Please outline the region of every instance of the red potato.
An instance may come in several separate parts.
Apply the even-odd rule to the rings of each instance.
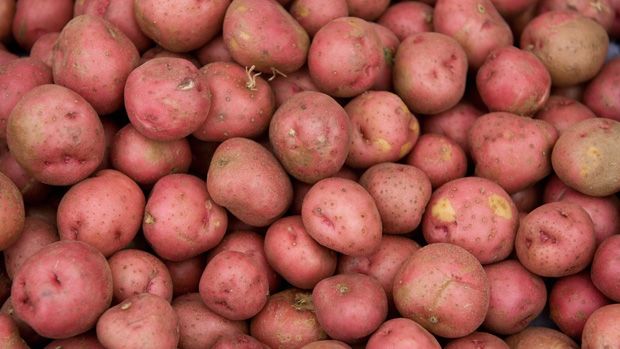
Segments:
[[[302,67],[297,71],[289,74],[285,77],[280,77],[269,82],[274,93],[276,109],[283,104],[294,95],[306,91],[318,91],[308,72],[307,67]]]
[[[293,17],[305,30],[310,36],[314,36],[319,29],[332,20],[341,17],[345,17],[349,16],[349,9],[347,4],[347,0],[294,0],[290,6],[289,11]]]
[[[516,38],[520,37],[524,29],[531,20],[536,17],[537,4],[540,0],[534,0],[535,3],[528,6],[525,10],[513,17],[508,19],[509,24],[512,30],[514,37]],[[507,3],[517,3],[514,1],[510,0],[506,0]],[[492,1],[496,2],[496,0],[492,0]],[[526,1],[531,1],[529,0],[523,0]]]
[[[44,34],[40,37],[34,43],[30,51],[30,57],[38,59],[51,69],[53,65],[53,48],[55,45],[60,34],[59,32],[52,32]]]
[[[612,348],[620,342],[620,333],[617,328],[617,320],[620,315],[620,304],[609,304],[598,309],[590,315],[584,327],[581,339],[582,345],[582,349],[608,348]]]
[[[322,179],[333,175],[338,172],[345,162],[350,151],[352,123],[346,111],[334,99],[327,95],[319,92],[305,91],[290,97],[276,112],[271,120],[269,128],[269,139],[275,155],[280,161],[289,174],[304,182],[314,183]]]
[[[550,293],[549,302],[549,307],[550,317],[563,333],[569,336],[577,339],[581,338],[582,332],[586,321],[594,311],[610,303],[610,300],[605,297],[593,284],[587,271],[581,273],[564,277],[557,280],[553,285]]]
[[[266,274],[258,268],[251,257],[241,252],[233,251],[223,251],[214,256],[208,263],[203,273],[200,281],[199,290],[202,300],[211,311],[230,320],[246,320],[256,315],[264,306],[267,302],[269,293],[269,286]]]
[[[420,325],[410,319],[402,318],[394,318],[383,323],[369,339],[366,346],[367,349],[380,349],[388,347],[395,349],[440,349],[441,347],[435,337]]]
[[[537,13],[540,14],[551,11],[558,10],[574,11],[597,22],[607,31],[611,29],[614,19],[614,13],[609,0],[598,0],[594,2],[587,0],[573,0],[569,2],[561,0],[541,0],[538,5],[537,9]]]
[[[236,335],[223,336],[218,339],[210,349],[269,349],[269,347],[252,337],[248,335],[242,334],[234,334]]]
[[[337,263],[337,258],[335,252],[318,244],[305,230],[300,216],[290,216],[279,219],[270,226],[265,235],[264,246],[264,252],[269,265],[292,286],[304,289],[311,289],[321,280],[334,274]]]
[[[9,297],[3,304],[1,310],[0,308],[0,313],[8,315],[18,327],[20,335],[25,341],[31,345],[36,346],[38,345],[43,346],[49,340],[35,332],[31,327],[16,315],[12,302],[11,297]]]
[[[51,70],[46,65],[34,58],[25,57],[16,59],[4,64],[0,65],[0,92],[4,101],[0,105],[0,139],[6,139],[6,130],[8,118],[12,110],[18,102],[27,92],[40,85],[52,83],[52,77]]]
[[[539,0],[491,0],[491,1],[496,9],[504,18],[508,18],[512,19],[526,12],[533,7],[535,8]]]
[[[179,327],[178,318],[174,310],[166,300],[158,296],[146,293],[142,293],[127,299],[123,302],[110,308],[103,313],[99,319],[96,328],[97,338],[104,347],[110,349],[130,348],[135,349],[163,349],[176,348],[179,341]]]
[[[102,161],[97,169],[97,170],[112,169],[110,154],[113,141],[116,134],[120,129],[121,126],[114,121],[110,119],[104,118],[102,121],[104,132],[105,145],[104,156]]]
[[[22,195],[18,188],[15,185],[8,177],[1,173],[0,174],[0,204],[2,208],[0,212],[0,221],[2,221],[2,225],[0,227],[0,250],[5,250],[16,242],[21,236],[25,220],[25,209]]]
[[[345,108],[351,122],[351,141],[346,164],[355,168],[367,168],[373,165],[384,162],[395,162],[404,157],[413,147],[417,141],[420,133],[418,119],[413,115],[400,97],[393,93],[385,91],[370,91],[357,96],[348,103]]]
[[[475,70],[481,66],[489,53],[498,48],[513,45],[513,35],[508,25],[495,8],[491,0],[469,0],[465,1],[459,0],[440,0],[435,4],[433,22],[435,31],[451,36],[464,48],[470,68]]]
[[[311,292],[292,288],[279,292],[270,296],[266,304],[263,308],[257,315],[253,317],[250,323],[250,332],[253,337],[266,345],[270,348],[289,349],[294,349],[299,348],[306,344],[316,341],[326,339],[327,335],[317,320]]]
[[[46,346],[42,349],[87,349],[106,349],[98,340],[95,334],[84,334],[65,339],[61,339],[55,340],[51,342]]]
[[[233,0],[227,9],[222,28],[223,38],[228,50],[235,61],[245,67],[255,67],[259,72],[272,73],[274,77],[278,74],[286,74],[298,70],[306,61],[310,40],[308,34],[300,24],[281,5],[274,1],[250,0]]]
[[[226,230],[228,221],[225,209],[213,202],[202,179],[188,174],[172,174],[163,177],[157,181],[150,193],[144,212],[142,223],[143,234],[158,256],[171,261],[182,261],[196,256],[216,246],[222,239]]]
[[[377,23],[388,28],[397,36],[400,41],[404,41],[406,37],[413,34],[423,32],[429,32],[433,31],[433,7],[422,2],[416,1],[405,1],[392,4],[381,16],[378,20]]]
[[[115,26],[102,18],[88,15],[81,15],[73,19],[62,29],[53,50],[53,61],[52,70],[54,82],[71,89],[79,94],[91,104],[98,114],[102,115],[109,114],[119,109],[123,102],[123,89],[130,72],[138,65],[139,55],[136,48],[126,35]],[[105,64],[101,63],[100,52],[106,52]]]
[[[92,328],[101,314],[110,306],[112,299],[112,275],[107,262],[101,253],[85,243],[77,241],[59,241],[45,246],[27,260],[17,272],[14,278],[11,294],[16,315],[30,325],[38,334],[50,338],[65,338],[82,333]]]
[[[134,238],[140,229],[145,203],[145,198],[141,188],[130,178],[117,170],[102,170],[93,176],[82,181],[71,187],[63,197],[58,207],[57,216],[57,223],[60,240],[77,240],[85,242],[96,248],[106,257],[127,246]]]
[[[7,41],[11,37],[12,31],[12,24],[15,12],[16,0],[2,0],[0,3],[0,44]]]
[[[366,170],[358,181],[369,193],[373,198],[381,216],[383,231],[388,234],[405,234],[414,231],[420,224],[424,211],[432,192],[431,183],[425,173],[414,166],[385,162],[373,166]]]
[[[161,46],[173,52],[187,52],[198,48],[205,44],[217,34],[221,28],[225,12],[231,0],[213,0],[197,3],[188,0],[176,1],[137,0],[133,3],[135,19],[141,31]]]
[[[597,116],[616,120],[620,122],[620,104],[618,100],[620,96],[620,88],[618,83],[620,80],[620,58],[615,58],[606,63],[596,77],[587,84],[583,97],[584,102]]]
[[[566,202],[555,202],[542,205],[535,209],[522,219],[515,240],[515,248],[518,259],[528,270],[538,275],[548,277],[559,277],[574,274],[586,268],[592,260],[595,251],[596,245],[592,222],[588,214],[578,205]]]
[[[140,58],[139,66],[140,66],[152,59],[159,58],[180,58],[186,60],[190,62],[198,69],[201,65],[194,56],[188,53],[178,53],[166,50],[160,46],[154,46],[144,52]]]
[[[47,199],[52,188],[48,185],[44,184],[37,180],[20,165],[8,149],[0,154],[0,172],[1,172],[11,179],[20,191],[24,200],[24,202],[29,204],[41,202]]]
[[[511,194],[512,199],[519,212],[529,212],[539,206],[542,200],[541,199],[540,186],[535,185],[518,192]]]
[[[551,95],[543,107],[535,114],[535,118],[546,121],[554,126],[560,135],[567,129],[574,124],[582,120],[596,117],[596,115],[585,105],[571,98],[558,95]]]
[[[381,67],[376,80],[371,89],[372,90],[392,91],[392,81],[394,57],[398,47],[400,45],[400,41],[396,35],[388,28],[373,22],[369,22],[374,29],[379,38],[382,45],[383,53],[383,60],[381,63]]]
[[[380,283],[376,279],[363,274],[353,273],[351,274],[340,274],[321,280],[312,291],[312,299],[314,303],[315,313],[319,323],[330,338],[350,343],[358,342],[375,331],[383,322],[386,318],[388,309],[387,298]],[[364,321],[357,321],[357,319],[364,319]]]
[[[422,231],[427,242],[431,243],[438,242],[451,243],[464,248],[471,253],[483,264],[493,263],[505,259],[513,250],[513,243],[518,223],[518,212],[509,195],[497,184],[484,178],[474,177],[464,177],[447,183],[435,190],[427,206],[422,223]]]
[[[267,82],[250,69],[243,70],[238,64],[231,62],[215,62],[202,67],[201,71],[212,94],[211,107],[205,122],[194,131],[193,136],[204,141],[222,141],[235,137],[255,137],[263,133],[267,128],[275,108],[273,91]]]
[[[309,73],[317,87],[322,91],[333,97],[353,97],[371,88],[378,78],[384,59],[383,46],[379,37],[370,24],[362,19],[354,17],[343,17],[332,20],[322,27],[314,36],[308,52],[308,65]]]
[[[351,349],[351,346],[341,341],[335,340],[320,340],[322,341],[317,341],[307,344],[304,346],[299,349]]]
[[[614,20],[611,27],[609,32],[611,37],[616,38],[620,37],[620,0],[610,0],[610,5],[614,14]]]
[[[200,64],[202,66],[215,62],[234,62],[225,44],[221,35],[218,35],[212,39],[194,53]]]
[[[34,42],[42,35],[49,32],[59,32],[72,17],[73,13],[73,1],[69,0],[61,0],[52,2],[43,0],[19,0],[16,4],[12,27],[13,36],[20,46],[26,50],[30,50]]]
[[[510,349],[504,341],[498,337],[489,333],[483,332],[476,332],[464,337],[450,341],[443,349]]]
[[[0,49],[0,64],[4,64],[9,62],[13,60],[15,60],[19,58],[20,57],[4,49]]]
[[[616,302],[620,302],[620,262],[620,254],[619,250],[620,242],[620,235],[612,235],[603,241],[598,247],[592,261],[591,270],[591,279],[594,285],[606,296]]]
[[[138,132],[133,125],[128,124],[117,132],[112,143],[110,151],[110,160],[113,167],[122,172],[139,184],[144,185],[151,185],[161,178],[171,173],[182,173],[187,172],[191,163],[191,151],[188,140],[184,138],[172,141],[157,141],[147,138]]]
[[[455,245],[444,243],[434,243],[419,249],[403,263],[395,277],[393,291],[394,301],[400,315],[415,321],[435,335],[447,338],[463,337],[473,332],[482,324],[489,305],[489,283],[483,268],[475,257],[464,249]]]
[[[466,176],[467,169],[467,156],[464,151],[457,143],[446,136],[438,134],[429,133],[421,135],[416,144],[405,160],[407,164],[417,167],[427,175],[434,189],[452,180]]]
[[[380,246],[382,231],[381,217],[373,198],[362,186],[351,180],[341,178],[331,177],[315,183],[305,197],[302,206],[302,220],[307,232],[320,244],[343,254],[353,256],[361,256],[373,254]]]
[[[293,179],[294,195],[293,202],[290,208],[290,214],[300,214],[303,202],[303,200],[310,189],[312,185],[310,184]],[[353,170],[349,168],[345,164],[337,173],[332,176],[335,177],[340,177],[350,179],[354,181],[358,181],[359,175]]]
[[[243,321],[235,321],[229,320],[214,313],[206,307],[198,293],[189,293],[178,297],[173,300],[172,306],[178,316],[179,322],[180,336],[179,347],[186,349],[194,349],[213,348],[213,345],[222,337],[248,333],[248,324]]]
[[[211,92],[205,77],[190,61],[178,58],[167,58],[163,57],[151,59],[132,71],[128,76],[124,91],[125,105],[130,122],[141,133],[148,138],[160,141],[170,141],[184,138],[198,129],[206,120],[211,104]]]
[[[23,228],[19,239],[9,247],[3,250],[4,262],[7,274],[10,279],[14,278],[16,273],[29,257],[33,255],[45,246],[59,240],[59,237],[55,226],[41,218],[33,216],[26,216]]]
[[[516,260],[509,259],[490,265],[484,266],[490,287],[489,308],[482,326],[496,334],[508,335],[517,333],[529,326],[532,321],[542,313],[547,301],[547,291],[543,279],[527,270]]]
[[[198,177],[205,178],[207,177],[207,171],[212,158],[215,151],[219,143],[215,142],[205,142],[197,139],[191,135],[188,139],[190,144],[192,159],[191,165],[189,171],[193,174],[197,175]]]
[[[388,0],[346,0],[348,7],[350,16],[355,17],[361,18],[368,21],[373,21],[380,17],[383,12],[389,7],[390,1]]]
[[[424,32],[411,35],[404,40],[399,47],[394,60],[393,75],[394,90],[414,113],[435,114],[443,112],[455,106],[462,98],[464,94],[468,67],[466,53],[456,40],[444,34],[432,32]]]
[[[163,261],[169,272],[171,277],[173,288],[173,296],[179,296],[188,293],[197,293],[200,279],[203,271],[206,265],[205,259],[201,255],[179,262],[175,262],[164,260]]]
[[[580,347],[569,337],[558,331],[550,328],[542,327],[528,327],[528,328],[518,333],[508,337],[505,340],[508,345],[511,349],[545,349],[552,348],[575,349]]]
[[[468,133],[477,118],[485,113],[472,104],[466,101],[461,101],[452,108],[444,112],[423,118],[421,122],[422,134],[433,133],[444,135],[456,142],[468,155],[470,152],[470,146],[468,138]]]
[[[18,328],[14,322],[9,316],[4,314],[0,314],[0,346],[5,349],[28,349],[29,347],[25,341],[21,337]]]
[[[172,300],[173,288],[171,276],[163,262],[153,255],[144,251],[135,249],[125,249],[115,253],[109,257],[108,262],[112,273],[113,285],[113,298],[115,303],[120,303],[133,296],[143,293],[149,293],[161,297],[169,302]]]

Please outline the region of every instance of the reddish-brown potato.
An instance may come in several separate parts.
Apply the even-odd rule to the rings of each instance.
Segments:
[[[612,235],[603,241],[598,247],[592,261],[591,270],[591,277],[594,284],[602,293],[611,299],[616,302],[620,302],[620,242],[620,235]]]
[[[341,17],[345,17],[349,15],[349,10],[347,4],[347,0],[296,0],[291,3],[289,10],[291,14],[307,32],[310,36],[314,36],[316,32],[331,20]]]
[[[43,348],[46,349],[106,349],[98,340],[95,334],[88,333],[72,337],[65,339],[58,339],[51,342]]]
[[[53,48],[55,45],[60,34],[59,32],[51,32],[43,35],[37,39],[33,45],[30,52],[30,57],[38,59],[51,69],[53,62]]]
[[[7,41],[11,37],[12,31],[12,24],[15,12],[16,0],[2,0],[0,3],[0,44]],[[3,51],[1,48],[0,52]]]
[[[21,236],[25,220],[25,209],[22,194],[12,181],[5,175],[0,172],[0,221],[3,223],[0,226],[0,251],[4,250],[14,244]]]
[[[421,32],[428,32],[433,31],[433,7],[422,2],[416,1],[403,1],[391,5],[381,16],[377,22],[389,29],[402,41],[410,35]]]
[[[547,349],[551,348],[574,349],[578,349],[579,347],[572,339],[561,332],[550,328],[542,327],[529,327],[524,330],[505,339],[506,342],[511,349]]]
[[[543,107],[536,113],[535,118],[546,121],[554,126],[560,135],[567,129],[574,124],[582,120],[597,117],[588,107],[574,99],[558,95],[551,95]]]
[[[0,314],[0,347],[7,349],[29,349],[29,346],[27,344],[20,336],[19,330],[16,324],[10,316],[4,314]]]
[[[233,334],[219,337],[219,338],[213,345],[210,349],[269,349],[271,348],[262,343],[253,337],[245,334]]]
[[[33,255],[45,246],[59,240],[59,237],[55,226],[43,219],[35,216],[26,216],[23,228],[18,240],[10,246],[3,250],[4,264],[8,278],[13,279],[16,273],[28,258]]]
[[[384,348],[401,349],[440,349],[441,347],[435,337],[425,329],[417,323],[409,319],[403,318],[394,318],[383,323],[369,339],[366,346],[367,349],[380,349]]]
[[[620,316],[620,304],[609,304],[598,309],[590,315],[584,327],[581,339],[583,349],[613,348],[620,343],[620,332],[617,327],[618,319]]]
[[[194,53],[200,64],[202,66],[215,62],[234,62],[225,44],[221,35],[218,35],[212,39],[206,44]]]
[[[417,167],[424,172],[430,181],[433,188],[436,188],[452,180],[466,176],[467,169],[467,156],[464,150],[454,141],[447,136],[439,134],[428,133],[420,136],[415,146],[405,160],[407,164]]]
[[[607,31],[611,30],[614,20],[614,13],[609,0],[598,0],[594,3],[589,0],[574,0],[570,1],[560,0],[540,0],[537,9],[537,13],[541,14],[545,12],[557,10],[574,11],[597,22]]]
[[[491,0],[491,1],[497,10],[503,17],[511,19],[517,18],[521,15],[526,12],[533,7],[535,8],[539,0]]]
[[[341,341],[335,340],[322,340],[320,341],[316,341],[308,344],[300,348],[301,349],[351,349],[351,346]]]
[[[164,260],[163,261],[168,269],[172,280],[174,297],[188,293],[197,293],[200,279],[203,271],[206,265],[206,262],[204,256],[200,255],[180,262],[175,262]]]
[[[295,94],[305,91],[318,91],[318,89],[312,80],[306,67],[303,67],[297,71],[287,75],[286,77],[279,77],[270,81],[270,85],[274,93],[276,108],[280,106]]]
[[[26,50],[30,50],[34,42],[42,35],[49,32],[59,32],[72,17],[73,13],[73,1],[69,0],[59,0],[51,2],[44,0],[19,0],[16,4],[12,27],[13,36],[20,46]]]
[[[620,75],[620,57],[608,61],[595,78],[588,83],[584,92],[583,98],[584,102],[597,116],[616,120],[620,122],[620,88],[618,82]]]
[[[522,190],[511,194],[512,199],[519,212],[529,212],[539,206],[541,202],[542,195],[540,186],[535,185]]]
[[[467,336],[457,339],[455,339],[447,343],[444,349],[510,349],[506,343],[500,338],[496,336],[489,333],[483,332],[475,332]]]
[[[388,0],[347,0],[348,9],[351,16],[361,18],[368,21],[373,21],[380,17],[383,12],[389,7],[390,1]]]
[[[442,134],[455,141],[465,152],[469,154],[470,148],[468,137],[469,131],[477,118],[485,113],[472,104],[466,101],[461,101],[454,107],[444,112],[424,118],[421,123],[423,134],[432,133]]]
[[[112,273],[114,302],[119,303],[131,297],[141,293],[149,293],[165,299],[169,302],[172,300],[173,288],[171,277],[166,267],[163,262],[153,255],[144,251],[135,249],[124,249],[113,254],[108,260],[109,265]]]

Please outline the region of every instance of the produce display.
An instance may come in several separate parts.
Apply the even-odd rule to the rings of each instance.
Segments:
[[[0,0],[0,349],[534,349],[620,349],[620,0]]]

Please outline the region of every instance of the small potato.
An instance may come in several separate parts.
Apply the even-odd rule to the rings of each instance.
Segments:
[[[350,118],[352,131],[349,153],[346,162],[348,166],[356,168],[366,168],[382,162],[394,162],[400,160],[410,151],[417,141],[420,133],[418,119],[413,115],[400,97],[393,93],[385,91],[368,91],[356,97],[345,106],[345,110]]]
[[[620,304],[609,304],[598,309],[590,315],[584,326],[583,333],[581,339],[582,345],[581,349],[613,348],[620,343],[620,332],[617,328],[618,319],[620,316]]]
[[[130,249],[124,249],[113,254],[108,260],[112,274],[113,282],[113,295],[115,303],[119,303],[131,297],[141,293],[148,293],[159,296],[165,299],[169,302],[172,300],[173,288],[171,277],[166,267],[163,262],[153,255],[142,250]]]
[[[20,191],[8,177],[0,172],[0,208],[0,222],[3,222],[0,226],[0,251],[4,250],[16,243],[22,234],[25,221],[25,209],[22,195]]]
[[[468,136],[469,131],[477,118],[485,113],[469,102],[462,101],[452,108],[444,112],[424,118],[421,123],[422,129],[422,134],[433,133],[444,135],[456,142],[468,155],[470,151]]]
[[[447,35],[434,32],[424,32],[410,35],[400,44],[394,60],[393,75],[394,90],[414,113],[435,114],[443,112],[455,106],[464,95],[468,68],[466,52],[457,41]]]
[[[246,320],[256,315],[264,306],[267,302],[269,293],[269,286],[266,274],[258,268],[251,257],[241,252],[233,251],[224,251],[219,253],[208,262],[200,281],[199,290],[202,300],[211,311],[230,320]]]
[[[280,106],[295,94],[307,91],[318,91],[318,89],[312,80],[306,67],[302,67],[301,69],[286,76],[287,77],[280,77],[269,82],[275,97],[275,105],[277,109]]]
[[[361,18],[368,21],[373,21],[380,17],[383,12],[389,7],[390,1],[388,0],[347,0],[348,9],[351,16]]]
[[[614,12],[611,6],[611,0],[598,0],[594,3],[588,0],[573,0],[569,2],[562,0],[543,0],[538,3],[537,13],[540,14],[551,11],[557,10],[574,11],[599,23],[608,33],[614,23]]]
[[[431,243],[418,250],[403,263],[394,279],[393,294],[395,304],[400,316],[414,320],[435,335],[447,338],[463,337],[473,332],[482,324],[489,305],[489,283],[484,270],[476,258],[464,249],[456,245],[445,243]]]
[[[222,239],[226,231],[228,220],[225,209],[214,203],[209,194],[203,181],[197,177],[187,174],[170,174],[158,180],[152,189],[144,210],[144,217],[142,221],[142,230],[145,237],[158,256],[171,261],[182,261],[196,256],[216,246]]]
[[[429,133],[421,135],[416,144],[405,160],[407,164],[414,166],[424,172],[430,181],[433,188],[436,188],[454,179],[465,177],[467,170],[467,156],[462,148],[454,141],[446,136],[438,134]]]
[[[505,339],[506,342],[511,349],[547,349],[551,348],[574,349],[578,349],[579,347],[571,338],[558,331],[550,328],[542,327],[529,327],[524,330]]]
[[[13,321],[18,328],[20,335],[25,341],[31,345],[36,346],[38,345],[41,346],[48,342],[48,338],[43,337],[36,332],[25,322],[16,315],[15,310],[13,306],[11,296],[3,304],[1,310],[0,308],[0,313],[8,315]]]
[[[382,226],[380,214],[373,198],[361,185],[351,180],[342,178],[330,177],[317,182],[306,195],[303,202],[301,216],[307,232],[320,244],[340,253],[351,256],[363,256],[372,254],[379,248],[382,234]]]
[[[52,2],[44,0],[19,0],[16,4],[12,27],[13,37],[23,49],[29,50],[37,39],[44,34],[50,32],[59,32],[72,17],[73,13],[73,1],[69,0],[57,0]]]
[[[307,344],[304,346],[299,349],[351,349],[351,346],[341,341],[335,340],[320,340],[322,341],[317,341]]]
[[[528,11],[528,9],[535,6],[540,0],[491,0],[491,1],[499,13],[505,18],[511,19],[517,17],[522,14]]]
[[[584,102],[597,116],[616,120],[620,122],[620,102],[618,102],[620,95],[620,88],[618,85],[618,80],[620,76],[620,56],[606,63],[594,79],[587,84],[583,97]]]
[[[312,185],[293,179],[294,195],[293,202],[290,209],[290,214],[300,214],[303,202],[303,200],[310,189]],[[340,177],[350,179],[354,181],[359,181],[359,175],[351,169],[345,165],[332,177]]]
[[[405,234],[414,231],[421,222],[423,213],[432,193],[431,183],[425,173],[414,166],[385,162],[373,166],[366,170],[358,181],[372,196],[380,213],[383,230],[386,234]]]
[[[520,48],[531,52],[538,57],[547,68],[551,76],[553,86],[564,87],[578,84],[593,78],[599,71],[604,63],[608,47],[609,39],[604,28],[593,20],[572,11],[552,11],[541,14],[530,21],[524,29],[520,39]]]
[[[316,32],[331,20],[341,17],[347,17],[349,14],[349,9],[347,5],[347,0],[296,0],[291,3],[289,10],[291,14],[307,32],[310,36],[314,36]]]
[[[396,35],[388,28],[373,22],[369,22],[375,31],[379,38],[383,49],[383,59],[381,63],[381,67],[376,80],[370,90],[383,91],[392,91],[392,81],[394,57],[398,47],[400,45],[400,41]]]
[[[206,264],[204,256],[200,255],[180,262],[175,262],[164,260],[163,261],[169,272],[172,280],[173,290],[173,295],[176,296],[182,295],[188,293],[198,292],[199,281]]]
[[[375,331],[383,322],[386,318],[388,309],[387,298],[380,283],[375,279],[367,275],[356,273],[341,274],[326,278],[319,282],[312,291],[312,299],[314,303],[315,313],[319,323],[330,338],[350,343],[358,342]],[[356,319],[365,319],[360,322]]]
[[[515,193],[511,194],[512,199],[519,212],[529,212],[539,206],[541,202],[541,197],[540,186],[535,185]]]
[[[40,37],[34,43],[31,49],[30,53],[30,57],[38,59],[50,68],[50,74],[51,72],[51,68],[53,65],[53,48],[55,45],[60,34],[59,32],[52,32],[44,34]]]
[[[248,333],[248,326],[246,322],[229,320],[214,313],[207,308],[198,293],[189,293],[178,297],[173,300],[172,306],[178,316],[179,322],[180,336],[179,347],[186,349],[196,349],[211,348],[220,337]]]
[[[578,205],[566,202],[555,202],[542,205],[535,209],[522,219],[515,240],[515,248],[518,259],[528,270],[538,275],[548,277],[559,277],[574,274],[586,268],[592,260],[596,247],[596,242],[593,230],[592,221],[587,213]]]
[[[44,349],[106,349],[98,340],[95,334],[84,334],[76,336],[65,339],[61,339],[55,340],[49,343]]]
[[[416,1],[405,1],[392,4],[381,16],[378,20],[377,23],[386,27],[392,31],[397,36],[399,40],[404,41],[406,37],[416,33],[433,31],[433,7],[422,2]]]
[[[510,349],[504,341],[498,337],[489,333],[483,332],[476,332],[464,337],[450,341],[444,348],[445,349]]]
[[[543,107],[535,114],[535,118],[546,121],[554,126],[560,135],[567,129],[574,124],[582,120],[596,117],[596,115],[585,105],[571,98],[558,95],[551,95]]]
[[[21,337],[18,328],[13,320],[9,316],[4,314],[0,314],[0,347],[7,349],[28,349],[29,347],[25,341]]]
[[[67,338],[84,332],[94,327],[100,315],[110,306],[112,299],[112,277],[109,265],[101,253],[93,247],[85,243],[77,241],[59,241],[45,246],[25,262],[15,275],[11,292],[12,302],[16,315],[30,325],[38,334],[50,338]]]
[[[620,280],[620,255],[620,235],[612,235],[603,241],[598,247],[593,258],[591,268],[591,279],[595,286],[606,296],[616,302],[620,302],[620,283],[617,281]]]
[[[198,60],[199,64],[202,66],[215,62],[234,62],[225,44],[221,35],[218,35],[205,44],[203,47],[194,52],[194,54]]]
[[[59,240],[59,237],[55,226],[43,219],[35,216],[26,216],[21,234],[18,240],[9,247],[3,250],[4,264],[8,278],[13,279],[16,273],[28,258],[36,253],[45,246]]]
[[[142,54],[140,58],[139,66],[140,66],[153,59],[158,58],[178,58],[183,59],[192,63],[195,68],[199,68],[200,64],[199,63],[194,56],[188,53],[178,53],[169,51],[165,49],[160,46],[154,46],[149,49]]]
[[[388,347],[394,349],[409,349],[413,348],[426,349],[440,349],[441,347],[434,336],[416,322],[405,318],[395,318],[384,322],[369,339],[366,348],[369,349],[380,349]]]
[[[147,293],[141,293],[127,299],[121,303],[108,309],[98,320],[96,328],[97,338],[105,348],[110,349],[130,348],[135,349],[169,349],[176,348],[179,341],[179,328],[178,317],[169,303],[164,298]]]
[[[223,336],[218,339],[213,345],[210,349],[268,349],[270,348],[253,337],[243,334],[235,334],[233,335]]]

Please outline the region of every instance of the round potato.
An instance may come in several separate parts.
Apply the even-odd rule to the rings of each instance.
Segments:
[[[574,349],[578,349],[579,347],[572,339],[561,332],[550,328],[542,327],[529,327],[524,330],[505,339],[506,342],[511,349],[544,349],[553,348]]]
[[[73,1],[69,0],[59,0],[52,2],[44,0],[21,0],[16,2],[14,16],[12,19],[12,27],[13,37],[22,48],[26,50],[30,50],[34,42],[41,36],[49,32],[59,32],[73,16]]]
[[[45,246],[59,240],[59,237],[55,226],[40,217],[32,216],[26,216],[23,228],[18,240],[7,248],[3,250],[4,264],[7,274],[10,279],[14,278],[16,273],[29,257],[33,255]]]
[[[598,309],[590,315],[584,326],[583,333],[581,338],[582,342],[582,349],[611,348],[619,343],[620,343],[620,333],[615,326],[620,316],[620,304],[609,304]]]
[[[380,349],[384,348],[401,349],[409,349],[413,348],[426,349],[440,349],[441,347],[434,336],[416,322],[405,318],[394,318],[383,323],[369,339],[366,346],[367,349]]]
[[[347,5],[347,0],[296,0],[291,3],[289,10],[291,14],[307,32],[310,36],[314,36],[316,32],[331,20],[341,17],[345,17],[349,15],[349,9]]]
[[[467,170],[467,156],[464,150],[454,141],[447,136],[437,134],[429,133],[421,135],[416,144],[405,160],[407,164],[417,167],[424,172],[430,181],[433,188],[436,188],[452,180],[465,177]]]
[[[17,242],[21,235],[25,222],[25,209],[22,194],[12,181],[5,174],[0,173],[0,221],[3,223],[0,226],[0,251],[4,250]]]
[[[536,113],[535,118],[546,121],[554,126],[560,135],[572,125],[582,120],[596,117],[596,115],[585,105],[572,98],[559,95],[551,95],[543,107]]]
[[[124,249],[113,254],[108,260],[109,265],[112,273],[113,283],[113,297],[115,303],[119,303],[131,297],[141,293],[148,293],[159,296],[169,302],[172,300],[173,288],[171,277],[166,267],[163,262],[153,255],[144,251],[135,249]]]
[[[483,332],[475,332],[467,336],[457,339],[448,342],[444,349],[477,349],[481,348],[486,349],[510,349],[506,343],[500,338],[496,336],[489,333]]]
[[[603,241],[596,250],[591,267],[591,277],[594,284],[604,295],[616,302],[620,302],[620,283],[618,282],[620,275],[620,263],[617,262],[620,260],[620,235],[612,235]]]
[[[446,111],[429,117],[425,117],[421,122],[422,134],[433,133],[444,135],[456,142],[468,155],[470,152],[470,146],[468,138],[469,131],[477,118],[485,113],[472,104],[466,101],[462,101],[452,108]]]
[[[421,32],[429,32],[433,31],[433,26],[432,22],[433,16],[433,7],[422,2],[416,1],[405,1],[391,4],[378,20],[377,23],[388,28],[397,36],[399,40],[403,41],[410,35]]]

